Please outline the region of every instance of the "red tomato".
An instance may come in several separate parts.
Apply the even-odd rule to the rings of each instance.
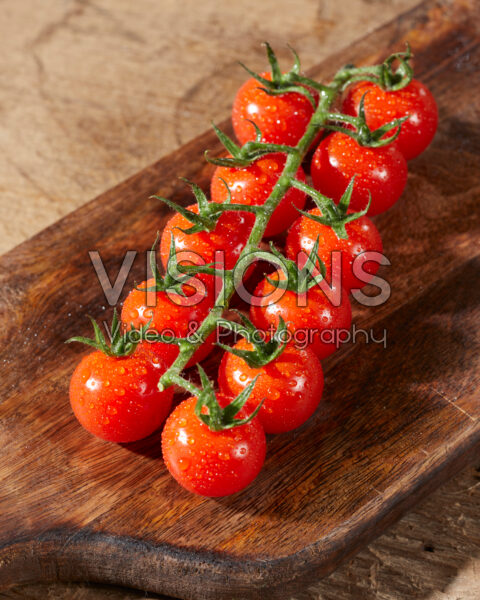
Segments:
[[[235,397],[258,375],[255,386],[246,404],[247,412],[251,413],[263,399],[263,404],[258,415],[266,433],[274,434],[290,431],[301,425],[313,414],[321,399],[323,388],[323,372],[319,361],[313,351],[308,348],[299,349],[289,343],[278,358],[264,366],[257,368],[250,367],[245,360],[226,351],[220,365],[218,379],[220,390],[230,396]],[[237,350],[253,350],[253,344],[242,338],[235,346]]]
[[[225,213],[220,217],[214,230],[210,232],[204,231],[192,234],[182,232],[193,225],[177,212],[167,223],[162,234],[160,246],[161,259],[164,267],[168,264],[171,240],[171,236],[173,236],[177,253],[193,253],[208,263],[215,262],[215,252],[219,251],[224,258],[224,267],[229,270],[234,267],[250,235],[251,227],[246,213],[230,211]],[[212,282],[212,275],[198,275],[197,278],[204,281]],[[187,207],[191,211],[198,212],[198,204]],[[220,259],[216,263],[219,267],[223,266]],[[183,262],[180,254],[179,263]]]
[[[310,253],[318,237],[319,239],[318,254],[326,267],[326,280],[332,282],[332,252],[336,251],[341,253],[341,261],[339,261],[339,268],[342,272],[334,272],[335,277],[341,277],[341,284],[345,290],[360,289],[378,272],[379,263],[368,259],[367,252],[382,253],[383,248],[380,234],[371,220],[366,215],[346,224],[345,228],[349,239],[338,238],[332,228],[312,220],[305,216],[301,216],[292,226],[289,231],[285,247],[287,258],[297,261],[298,255],[302,252],[306,254]],[[315,208],[308,212],[315,216],[321,216],[322,212],[319,208]],[[361,280],[354,273],[354,263],[356,269],[360,269],[364,272]]]
[[[270,143],[285,144],[295,147],[305,132],[313,113],[313,107],[308,98],[301,94],[294,92],[290,92],[276,96],[272,96],[261,90],[262,84],[254,78],[250,78],[242,85],[238,91],[233,104],[232,119],[235,134],[240,143],[244,144],[248,141],[255,140],[256,134],[254,126],[248,120],[253,121],[260,129],[262,133],[261,141]],[[271,80],[271,73],[260,73],[263,78]]]
[[[204,287],[202,294],[199,290],[196,294],[192,286],[183,286],[187,297],[176,294],[168,294],[162,290],[150,293],[140,290],[154,286],[154,279],[150,279],[136,286],[142,289],[133,289],[124,301],[121,316],[121,321],[127,329],[133,324],[135,329],[139,329],[151,320],[151,328],[166,336],[185,337],[194,331],[199,324],[204,320],[213,304],[213,293],[208,291],[208,287]],[[178,345],[161,342],[148,343],[153,352],[164,359],[169,365],[173,362],[179,353]],[[190,366],[204,359],[211,351],[213,347],[215,334],[213,333],[195,352],[187,365]]]
[[[194,411],[197,399],[192,396],[179,404],[168,418],[162,433],[162,451],[166,466],[177,482],[190,491],[204,496],[215,497],[230,495],[243,489],[251,483],[258,474],[264,462],[266,450],[266,443],[264,431],[257,416],[247,424],[220,431],[214,432],[196,416]],[[222,408],[230,403],[232,399],[220,394],[216,396]],[[237,418],[243,418],[250,414],[243,409],[238,413]],[[208,413],[207,409],[203,406],[203,412]]]
[[[261,298],[257,301],[253,301],[250,308],[250,318],[258,329],[268,330],[270,324],[278,328],[280,315],[284,320],[289,331],[295,334],[297,341],[303,343],[305,340],[320,360],[333,353],[341,341],[341,331],[350,329],[351,322],[351,308],[347,293],[341,292],[338,306],[334,305],[318,285],[309,289],[305,299],[306,305],[301,307],[302,299],[296,292],[279,290],[265,278],[260,282],[255,291],[255,296]],[[285,273],[277,272],[269,277],[275,281],[278,277],[285,280]]]
[[[132,442],[146,437],[158,429],[166,418],[171,408],[173,387],[161,392],[157,388],[158,380],[167,368],[167,364],[140,344],[132,355],[120,358],[107,356],[102,351],[95,351],[84,357],[73,373],[70,384],[70,402],[75,415],[83,427],[93,434],[105,440],[116,442]]]
[[[286,159],[285,155],[276,153],[262,157],[247,167],[240,168],[222,167],[217,167],[211,180],[211,201],[222,203],[226,200],[228,193],[222,179],[226,182],[230,190],[233,203],[252,205],[261,205],[267,200],[279,178],[282,173]],[[295,188],[290,188],[287,192],[274,212],[266,228],[265,235],[270,236],[275,235],[287,229],[298,216],[298,212],[295,207],[302,209],[305,205],[306,197],[304,193]],[[305,183],[306,179],[303,169],[299,167],[296,178]],[[254,215],[245,213],[249,222],[253,225]]]
[[[315,188],[338,203],[352,177],[356,175],[353,192],[350,204],[350,209],[356,211],[363,210],[367,204],[370,190],[371,196],[371,204],[367,214],[374,215],[383,212],[395,204],[400,197],[405,187],[407,180],[407,164],[402,154],[394,144],[378,148],[361,147],[356,141],[346,134],[335,132],[324,139],[320,144],[314,154],[311,167],[311,174]]]
[[[400,134],[395,142],[407,161],[414,158],[424,151],[432,141],[438,125],[438,110],[434,97],[426,86],[414,78],[406,87],[397,91],[390,91],[384,90],[373,82],[363,81],[353,84],[349,89],[343,103],[343,112],[353,116],[357,115],[360,101],[363,95],[367,93],[364,103],[366,122],[370,129],[374,130],[391,121],[409,115],[409,119],[402,124]]]

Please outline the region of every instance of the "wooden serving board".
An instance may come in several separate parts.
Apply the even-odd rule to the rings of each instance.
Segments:
[[[100,318],[111,315],[89,259],[88,250],[98,250],[113,281],[127,249],[140,251],[121,299],[135,279],[140,282],[145,272],[145,253],[168,214],[150,195],[156,192],[187,204],[191,199],[177,175],[185,176],[207,186],[211,170],[203,161],[203,149],[220,150],[213,134],[206,134],[107,192],[0,259],[1,278],[0,479],[0,582],[3,587],[12,583],[55,580],[85,580],[116,583],[190,599],[284,598],[329,572],[403,514],[410,506],[477,455],[480,445],[480,243],[480,102],[480,5],[474,0],[428,1],[317,67],[311,74],[326,78],[345,62],[374,63],[409,40],[416,54],[416,74],[430,86],[438,101],[442,123],[434,143],[424,155],[410,164],[409,182],[402,202],[376,220],[392,265],[384,274],[392,286],[392,296],[384,306],[367,309],[355,306],[355,326],[373,330],[377,339],[387,330],[387,347],[357,340],[325,362],[326,386],[322,407],[307,424],[295,432],[270,439],[266,464],[258,479],[246,491],[225,499],[201,499],[180,488],[166,471],[161,460],[159,433],[137,444],[113,445],[92,437],[79,426],[68,408],[68,380],[84,349],[62,344],[68,336],[89,332],[86,312]]]

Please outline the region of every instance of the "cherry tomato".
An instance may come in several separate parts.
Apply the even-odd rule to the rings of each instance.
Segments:
[[[314,154],[311,167],[311,171],[314,187],[338,203],[352,177],[356,175],[353,192],[350,204],[350,209],[355,211],[362,210],[367,205],[370,191],[371,195],[371,204],[367,214],[375,215],[385,211],[398,201],[405,187],[407,180],[407,165],[404,157],[395,145],[391,144],[378,148],[362,147],[351,137],[343,133],[335,132],[324,139],[320,144]]]
[[[378,230],[370,219],[366,215],[346,224],[345,229],[349,239],[339,238],[331,227],[319,223],[302,215],[290,228],[285,246],[287,258],[297,260],[300,253],[309,254],[318,237],[319,241],[318,254],[326,267],[326,278],[328,282],[332,282],[332,252],[336,251],[341,253],[341,260],[337,262],[338,268],[334,273],[334,277],[341,277],[340,283],[345,290],[362,289],[378,270],[379,263],[369,258],[367,253],[372,252],[381,253],[383,249],[381,238]],[[321,216],[321,211],[318,207],[308,212],[315,216]],[[360,280],[354,273],[360,273],[360,269],[363,273]]]
[[[192,234],[187,234],[182,231],[187,229],[193,225],[183,216],[177,213],[167,222],[161,238],[160,249],[162,263],[165,269],[168,263],[170,249],[171,237],[173,235],[174,240],[180,263],[186,260],[199,264],[199,257],[207,263],[216,263],[220,268],[233,269],[249,237],[252,225],[246,213],[231,211],[223,214],[219,219],[214,230],[210,232],[204,231]],[[214,277],[210,275],[196,275],[197,279],[211,283]],[[187,207],[191,211],[198,212],[198,204]],[[220,253],[221,258],[215,257],[216,250]],[[190,260],[188,253],[194,254]],[[223,255],[224,265],[221,263]]]
[[[414,158],[423,152],[431,142],[435,134],[438,124],[438,110],[434,97],[426,86],[414,78],[406,87],[397,91],[390,91],[384,90],[373,82],[363,81],[353,84],[349,89],[343,103],[343,112],[356,117],[361,98],[366,93],[364,104],[367,125],[373,130],[395,119],[404,117],[409,115],[409,119],[402,124],[400,134],[395,142],[407,161]]]
[[[168,367],[164,361],[140,344],[132,355],[120,358],[108,356],[100,351],[92,352],[83,358],[72,375],[69,392],[71,405],[75,415],[83,427],[93,434],[105,440],[116,442],[132,442],[146,437],[158,429],[166,418],[171,408],[173,388],[160,392],[157,386],[159,379]]]
[[[264,462],[266,450],[266,443],[264,431],[258,417],[246,424],[217,432],[213,431],[196,416],[194,411],[197,399],[192,396],[179,404],[168,418],[162,433],[162,448],[164,461],[170,473],[186,489],[197,494],[212,497],[226,496],[242,490],[252,482],[258,474]],[[218,393],[217,399],[222,408],[230,403],[232,399]],[[243,418],[249,414],[243,409],[238,413],[237,418]],[[207,409],[203,407],[205,414]]]
[[[226,182],[230,190],[233,203],[252,205],[261,205],[266,201],[282,173],[286,159],[285,155],[276,153],[262,157],[247,167],[240,168],[222,167],[217,167],[211,180],[211,200],[217,202],[224,202],[228,194],[222,179]],[[265,232],[266,236],[276,235],[289,227],[299,214],[295,207],[303,209],[306,199],[305,194],[296,188],[290,188],[284,196],[272,215]],[[306,178],[303,169],[299,167],[296,178],[305,183]],[[254,215],[245,213],[249,222],[253,225]]]
[[[254,296],[258,298],[252,301],[250,308],[250,318],[257,328],[267,330],[271,324],[278,328],[280,315],[285,322],[289,331],[294,335],[294,340],[300,343],[307,342],[319,359],[323,359],[334,352],[342,340],[342,331],[350,329],[351,321],[351,308],[347,293],[341,290],[337,290],[340,302],[336,305],[331,302],[319,285],[310,288],[306,294],[298,295],[295,291],[285,290],[279,290],[265,278],[258,284]],[[285,279],[285,272],[279,270],[270,276],[273,281]]]
[[[319,361],[313,351],[308,348],[300,349],[289,343],[280,356],[264,366],[257,368],[249,366],[245,360],[229,352],[225,353],[220,364],[218,380],[220,389],[227,395],[235,397],[258,375],[255,386],[246,404],[247,412],[251,412],[264,400],[258,416],[266,433],[274,434],[290,431],[301,425],[313,414],[321,399],[323,388],[323,372]],[[234,347],[241,350],[252,350],[254,345],[242,338]]]
[[[305,132],[313,113],[313,107],[309,99],[300,93],[290,92],[276,96],[270,95],[260,89],[263,85],[254,78],[250,78],[242,85],[238,91],[233,104],[232,119],[235,134],[240,143],[244,144],[248,141],[255,140],[256,134],[252,121],[258,126],[262,133],[262,141],[264,142],[296,146],[298,142]],[[263,78],[271,80],[271,73],[260,73]]]
[[[183,286],[186,296],[159,291],[148,293],[146,289],[154,286],[154,278],[143,282],[130,292],[124,302],[120,319],[126,328],[132,327],[139,329],[151,320],[151,328],[163,335],[183,338],[192,333],[205,318],[213,304],[213,294],[206,285],[201,284],[197,291],[187,284]],[[179,347],[175,344],[164,342],[154,342],[148,344],[153,352],[164,359],[169,366],[179,354]],[[213,333],[195,352],[187,365],[190,366],[204,359],[211,351],[213,347],[215,334]]]

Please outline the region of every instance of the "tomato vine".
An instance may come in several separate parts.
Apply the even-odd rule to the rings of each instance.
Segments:
[[[224,166],[247,166],[263,155],[280,152],[285,154],[286,161],[282,172],[265,203],[261,205],[251,206],[232,204],[229,197],[224,203],[208,203],[203,193],[197,185],[193,187],[199,206],[198,214],[192,215],[185,209],[175,206],[171,200],[160,198],[171,207],[180,211],[192,224],[191,233],[212,228],[222,213],[230,210],[251,212],[254,216],[254,222],[251,232],[238,260],[254,255],[263,237],[270,218],[284,196],[291,187],[296,187],[308,193],[320,205],[325,216],[324,222],[333,228],[340,237],[346,237],[345,224],[363,215],[368,208],[353,215],[346,215],[351,188],[347,190],[346,201],[337,206],[334,202],[297,180],[295,176],[307,153],[322,129],[342,131],[367,147],[377,147],[389,144],[399,135],[404,118],[395,119],[372,132],[366,123],[362,103],[358,116],[354,117],[331,111],[332,106],[341,93],[350,83],[361,80],[373,81],[388,89],[398,90],[410,84],[413,73],[409,62],[411,57],[410,50],[393,54],[379,65],[359,68],[349,65],[338,71],[329,85],[322,84],[302,75],[298,57],[294,51],[294,65],[288,73],[282,73],[273,50],[266,43],[267,55],[272,71],[271,81],[246,68],[248,72],[257,79],[262,90],[268,95],[278,95],[294,92],[304,95],[315,108],[307,128],[296,146],[261,142],[262,131],[255,125],[256,139],[239,146],[214,126],[215,133],[231,156],[226,158],[212,158],[206,152],[206,159],[213,164]],[[211,265],[200,267],[193,266],[183,267],[176,265],[179,271],[192,276],[201,273],[222,275],[222,288],[213,306],[199,327],[195,341],[183,341],[177,358],[159,380],[159,390],[164,390],[173,385],[178,385],[200,398],[204,404],[212,406],[212,401],[215,393],[212,386],[205,387],[205,378],[202,374],[203,388],[198,388],[181,374],[201,343],[215,330],[235,290],[234,269],[219,269]],[[312,91],[319,95],[316,104]],[[248,398],[243,393],[242,402]]]

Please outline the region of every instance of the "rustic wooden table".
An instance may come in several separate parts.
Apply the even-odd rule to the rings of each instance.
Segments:
[[[233,94],[245,75],[235,62],[240,59],[255,68],[261,68],[265,58],[259,42],[268,39],[285,59],[287,41],[299,51],[306,68],[375,27],[416,5],[418,0],[273,0],[227,3],[162,0],[50,0],[46,2],[3,0],[1,21],[0,150],[0,183],[1,193],[0,252],[4,252],[78,206],[203,131],[211,119],[218,120],[228,115]],[[478,518],[480,494],[480,469],[470,468],[448,483],[346,565],[316,585],[305,598],[341,600],[428,598],[434,600],[480,599],[480,523]],[[0,598],[67,599],[146,598],[146,593],[83,584],[23,586],[0,592]]]

